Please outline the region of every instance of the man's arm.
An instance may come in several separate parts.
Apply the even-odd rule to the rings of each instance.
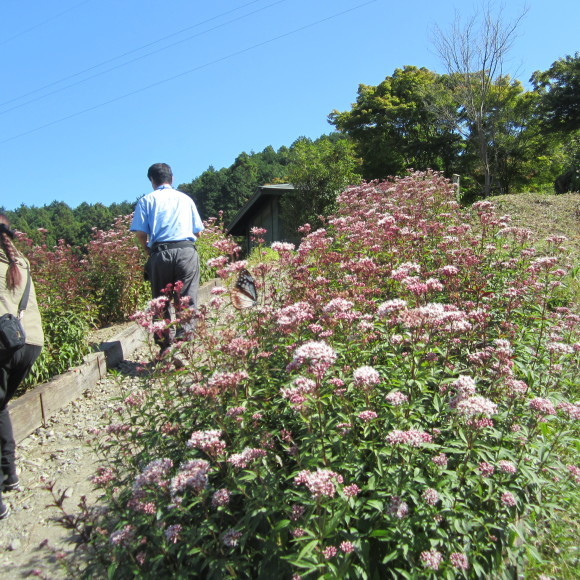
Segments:
[[[150,254],[151,251],[149,247],[147,246],[148,236],[145,232],[137,230],[138,231],[135,231],[136,238],[147,254]]]

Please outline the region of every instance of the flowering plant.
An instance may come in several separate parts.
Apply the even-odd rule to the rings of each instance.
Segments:
[[[175,344],[186,366],[177,370],[161,361],[137,394],[130,394],[98,441],[105,461],[94,481],[103,491],[107,509],[93,515],[89,575],[107,562],[109,577],[186,577],[193,569],[198,577],[331,578],[501,577],[538,558],[534,536],[549,525],[551,511],[573,505],[580,473],[569,451],[580,413],[573,389],[578,372],[578,316],[552,297],[562,289],[565,266],[564,239],[552,238],[550,256],[539,256],[522,233],[484,201],[465,212],[455,203],[452,186],[438,174],[426,172],[383,183],[367,183],[344,191],[325,229],[302,228],[303,240],[297,249],[276,243],[277,257],[251,266],[260,297],[255,308],[233,311],[222,287],[199,313],[194,341]],[[241,268],[226,257],[216,265],[227,286]],[[229,255],[235,247],[225,239],[215,243]]]

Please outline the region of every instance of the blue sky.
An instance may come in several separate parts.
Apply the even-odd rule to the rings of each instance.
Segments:
[[[346,111],[355,100],[358,84],[376,85],[403,65],[423,66],[441,73],[445,71],[431,43],[433,26],[448,28],[457,9],[464,19],[470,17],[480,1],[414,0],[218,0],[214,2],[133,0],[2,0],[0,118],[0,207],[41,206],[58,200],[75,207],[81,203],[133,201],[150,189],[145,175],[149,165],[163,160],[172,166],[177,184],[191,181],[212,164],[216,169],[231,165],[239,153],[291,145],[300,136],[315,138],[332,130],[326,116],[334,109]],[[519,35],[510,53],[509,72],[525,84],[534,70],[546,70],[556,59],[579,50],[580,3],[575,0],[527,0],[528,12],[518,28]],[[514,0],[504,7],[503,14],[509,20],[522,12],[524,3]]]

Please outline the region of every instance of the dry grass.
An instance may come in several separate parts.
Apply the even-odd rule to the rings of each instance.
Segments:
[[[571,256],[577,264],[580,257],[580,193],[572,193],[556,195],[529,193],[496,196],[488,199],[497,207],[498,213],[512,215],[512,224],[532,230],[539,250],[541,250],[542,242],[548,235],[565,235],[568,239],[565,245],[570,251]]]

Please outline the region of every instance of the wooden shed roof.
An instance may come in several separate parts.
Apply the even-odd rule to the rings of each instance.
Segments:
[[[227,227],[227,233],[231,235],[238,236],[245,234],[245,225],[251,215],[255,215],[268,200],[272,197],[281,197],[285,192],[293,190],[294,186],[288,183],[283,184],[265,185],[258,188],[256,192],[237,213]]]

